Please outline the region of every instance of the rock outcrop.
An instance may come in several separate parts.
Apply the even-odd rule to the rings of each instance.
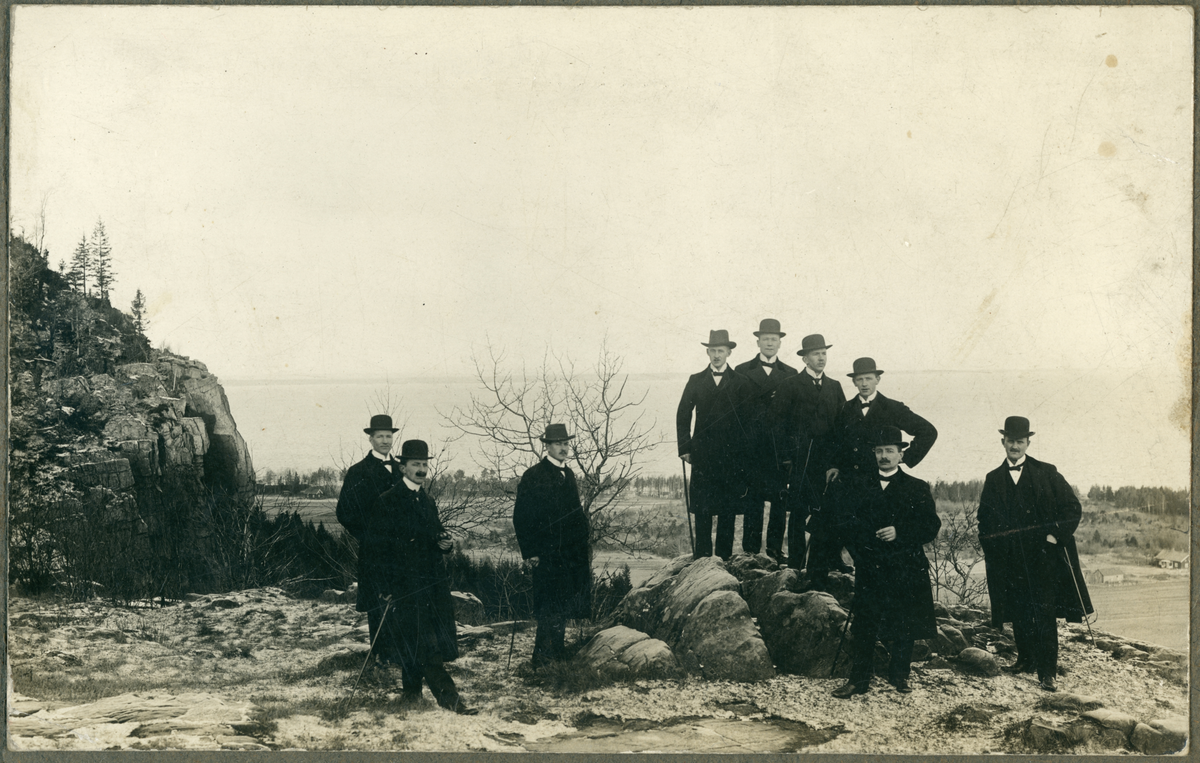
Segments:
[[[673,653],[666,643],[641,632],[622,626],[617,626],[603,630],[593,636],[581,653],[581,658],[591,667],[603,673],[623,677],[648,677],[657,678],[673,676],[680,672],[678,663]]]

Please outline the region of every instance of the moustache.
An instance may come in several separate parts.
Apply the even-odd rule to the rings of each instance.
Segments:
[[[425,471],[418,471],[417,473],[416,471],[416,476],[423,478],[427,476],[428,473]]]

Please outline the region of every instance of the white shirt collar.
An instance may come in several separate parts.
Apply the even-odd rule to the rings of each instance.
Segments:
[[[871,394],[870,397],[866,398],[866,402],[872,403],[877,396],[878,395],[877,391]],[[861,394],[856,396],[859,400],[860,404],[863,400]]]
[[[408,488],[414,492],[419,492],[422,486],[415,483],[411,481],[405,476],[402,478],[404,483]]]
[[[722,369],[717,369],[710,364],[710,372],[722,373],[722,372],[730,370],[728,364],[722,367]]]
[[[1026,455],[1022,455],[1018,461],[1014,462],[1010,461],[1006,455],[1005,462],[1006,467],[1013,466],[1023,465],[1026,459]]]
[[[820,374],[813,373],[812,369],[805,365],[804,371],[811,377],[815,379],[822,379],[824,375],[822,371]]]
[[[391,460],[390,456],[384,455],[373,449],[370,452],[372,456],[384,462],[387,462]]]
[[[565,462],[561,462],[552,457],[547,454],[546,459],[549,461],[555,466],[560,469],[565,469]]]
[[[892,470],[893,471],[887,472],[878,471],[879,476],[884,477],[890,477],[894,475],[899,471],[899,467],[897,467]]]
[[[758,355],[758,359],[764,362],[769,363],[774,363],[778,362],[778,355],[774,356],[773,358],[769,359],[764,355],[760,352]]]

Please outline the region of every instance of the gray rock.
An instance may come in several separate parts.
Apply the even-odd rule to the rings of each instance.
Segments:
[[[1166,738],[1168,744],[1172,746],[1174,750],[1182,750],[1187,741],[1189,729],[1188,719],[1183,716],[1172,716],[1159,719],[1151,720],[1148,725]]]
[[[1062,711],[1073,711],[1078,712],[1092,710],[1103,707],[1104,702],[1098,698],[1061,691],[1056,693],[1043,696],[1038,703],[1038,707]]]
[[[1160,755],[1178,752],[1186,745],[1186,730],[1182,737],[1165,729],[1158,729],[1143,723],[1137,723],[1130,736],[1130,742],[1134,749],[1148,755]]]
[[[955,666],[950,661],[940,655],[935,655],[926,662],[924,667],[927,669],[951,669]]]
[[[675,656],[665,642],[651,638],[646,634],[620,625],[597,633],[579,653],[589,666],[601,672],[614,675],[658,677],[680,673]]]
[[[768,573],[758,579],[748,579],[742,582],[741,587],[742,594],[748,605],[752,616],[761,618],[768,608],[771,598],[777,593],[783,591],[796,592],[800,590],[801,578],[800,573],[793,569],[787,568],[774,572]]]
[[[1149,658],[1149,653],[1132,645],[1124,644],[1113,651],[1113,658],[1123,660],[1144,660]]]
[[[914,642],[913,654],[912,657],[913,661],[927,661],[932,655],[932,650],[928,641],[922,639]]]
[[[970,647],[962,650],[957,656],[956,660],[958,667],[964,671],[972,674],[990,677],[999,675],[1001,671],[998,663],[993,655],[986,651],[975,647]]]
[[[958,654],[970,646],[963,634],[958,628],[951,625],[941,625],[938,629],[941,635],[945,637],[945,643],[939,638],[939,653],[947,657]],[[948,646],[949,651],[942,651],[942,645]]]
[[[947,606],[940,602],[934,601],[934,613],[936,618],[944,618],[950,616]]]
[[[1010,725],[1006,730],[1005,737],[1009,740],[1014,752],[1037,753],[1063,753],[1071,751],[1078,743],[1078,733],[1053,719],[1040,717],[1036,717]]]
[[[772,678],[775,674],[770,655],[751,618],[748,606],[736,591],[717,590],[705,597],[696,607],[691,617],[687,619],[676,645],[676,652],[682,665],[691,673],[698,673],[710,680],[757,681]]]
[[[622,602],[615,615],[615,622],[644,632],[669,644],[676,644],[693,611],[709,595],[718,591],[738,592],[740,588],[737,579],[727,572],[721,560],[715,557],[705,557],[683,566],[677,574],[663,580],[653,587],[648,585],[631,591]]]
[[[1108,727],[1086,718],[1080,718],[1069,722],[1063,727],[1065,732],[1072,744],[1074,753],[1096,753],[1118,751],[1127,749],[1128,743],[1128,734],[1118,729]]]
[[[219,598],[211,601],[204,609],[230,609],[240,607],[240,603],[231,599],[225,598]]]
[[[779,565],[774,560],[762,553],[752,555],[739,553],[732,556],[726,564],[727,570],[740,580],[744,580],[749,572],[753,570],[759,570],[769,572],[779,570]]]
[[[1137,724],[1137,719],[1126,713],[1102,707],[1096,709],[1088,710],[1082,714],[1083,718],[1093,721],[1106,728],[1118,730],[1127,738]]]
[[[831,572],[827,577],[825,588],[826,592],[833,596],[840,606],[845,609],[849,609],[854,597],[854,577],[845,573]]]
[[[765,642],[780,672],[823,678],[829,677],[847,617],[846,612],[830,594],[812,591],[798,594],[785,591],[773,595],[766,610],[757,620]],[[849,635],[842,647],[839,668],[846,670],[849,664],[848,655]]]
[[[481,600],[475,595],[469,592],[451,591],[454,602],[455,619],[460,622],[471,624],[481,624],[484,620],[484,606]]]

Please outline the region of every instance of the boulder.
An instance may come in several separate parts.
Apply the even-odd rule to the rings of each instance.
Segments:
[[[1073,751],[1077,753],[1098,753],[1125,750],[1128,746],[1128,735],[1120,730],[1108,727],[1089,719],[1079,718],[1066,724],[1064,728],[1073,745]]]
[[[784,591],[773,595],[766,610],[759,616],[758,621],[764,641],[778,668],[782,672],[822,678],[829,678],[848,614],[829,593],[811,591],[799,594]],[[839,667],[844,671],[848,668],[849,635],[842,646]]]
[[[770,572],[778,570],[780,565],[769,557],[761,553],[751,555],[739,553],[730,558],[726,563],[727,570],[740,580],[744,580],[750,571],[755,570]]]
[[[1144,754],[1151,755],[1159,755],[1175,753],[1183,749],[1186,744],[1186,722],[1184,726],[1184,733],[1180,735],[1165,728],[1156,728],[1149,724],[1138,723],[1130,734],[1130,743],[1134,749]]]
[[[580,656],[589,666],[598,671],[612,675],[642,677],[658,677],[679,674],[679,666],[674,655],[665,642],[650,637],[646,634],[623,626],[616,626],[597,633],[581,651]]]
[[[988,677],[993,677],[999,675],[1001,671],[1000,667],[994,656],[985,650],[973,647],[969,647],[959,652],[955,659],[958,667],[966,673]]]
[[[1168,745],[1172,747],[1172,751],[1182,750],[1187,742],[1189,727],[1188,719],[1184,716],[1171,716],[1159,719],[1151,720],[1148,725],[1153,729],[1164,736]]]
[[[700,674],[710,680],[728,680],[750,682],[772,678],[775,674],[770,654],[751,618],[747,604],[736,591],[720,590],[711,593],[702,600],[686,620],[675,649],[681,663],[688,672]]]
[[[832,572],[827,575],[824,591],[832,595],[841,607],[848,610],[853,600],[855,579],[852,575],[839,572]]]
[[[1106,728],[1119,731],[1127,738],[1137,724],[1137,719],[1126,713],[1101,707],[1089,710],[1081,714],[1083,718],[1090,720]]]
[[[1092,710],[1104,706],[1104,701],[1094,697],[1061,691],[1056,693],[1043,696],[1038,703],[1038,708],[1077,712]]]
[[[955,656],[970,646],[960,630],[952,625],[942,625],[938,626],[939,636],[937,640],[938,653],[944,656],[949,657]]]
[[[768,573],[758,578],[750,578],[743,581],[741,587],[742,594],[748,605],[752,616],[761,618],[768,608],[771,599],[775,594],[783,591],[794,592],[800,592],[801,575],[797,570],[786,568],[775,572]]]
[[[709,595],[718,591],[739,592],[738,580],[728,573],[720,559],[712,556],[689,562],[678,573],[653,586],[647,585],[633,590],[622,601],[615,615],[615,622],[644,632],[669,644],[675,644],[696,607]]]
[[[923,639],[914,641],[912,661],[926,661],[932,656],[932,650],[928,641]]]
[[[1063,753],[1071,751],[1078,743],[1078,735],[1074,730],[1051,718],[1035,717],[1011,725],[1006,728],[1005,735],[1013,752],[1037,753]]]
[[[1125,660],[1144,660],[1150,657],[1148,652],[1131,645],[1127,644],[1118,647],[1113,653],[1114,659]]]
[[[484,617],[484,606],[481,600],[473,593],[456,591],[451,591],[454,602],[455,616],[456,621],[471,624],[482,624]]]

